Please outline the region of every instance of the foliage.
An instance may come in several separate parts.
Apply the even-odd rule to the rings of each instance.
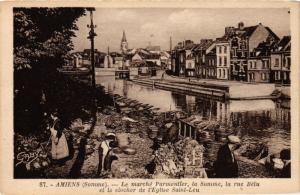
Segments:
[[[14,120],[15,130],[30,133],[36,132],[40,127],[43,120],[43,112],[50,108],[63,108],[65,112],[75,112],[76,109],[71,110],[70,107],[72,107],[70,99],[77,95],[83,101],[87,99],[83,98],[83,91],[84,87],[80,84],[64,77],[58,74],[57,68],[62,66],[69,57],[69,53],[73,48],[72,39],[75,35],[75,30],[77,30],[76,21],[85,14],[86,9],[82,8],[14,8],[13,12],[14,16]],[[90,103],[86,100],[85,105]],[[69,114],[64,115],[69,117]]]
[[[85,14],[85,9],[81,8],[14,8],[14,65],[16,69],[31,68],[36,65],[40,65],[40,59],[46,59],[58,63],[63,63],[68,57],[68,52],[73,49],[73,45],[71,39],[75,35],[74,31],[77,30],[76,22],[79,17]],[[59,64],[51,64],[54,66]]]

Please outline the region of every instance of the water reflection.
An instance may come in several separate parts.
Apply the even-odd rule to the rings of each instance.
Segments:
[[[251,142],[264,141],[268,143],[271,152],[278,152],[283,148],[290,147],[290,100],[284,100],[276,101],[270,100],[238,100],[223,102],[205,98],[186,95],[139,85],[133,83],[129,81],[121,80],[116,80],[112,77],[97,77],[97,83],[103,85],[106,89],[108,91],[122,95],[129,98],[137,100],[144,103],[152,105],[158,108],[162,111],[175,110],[183,110],[189,113],[199,115],[204,118],[218,121],[233,128],[237,129],[238,133],[243,139],[243,140]]]

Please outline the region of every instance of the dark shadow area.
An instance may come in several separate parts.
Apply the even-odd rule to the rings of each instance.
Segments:
[[[87,143],[87,139],[86,138],[82,138],[80,142],[79,150],[78,155],[71,169],[70,170],[69,177],[72,178],[78,178],[80,176],[81,170],[82,167],[85,159],[86,151],[85,147]]]
[[[86,149],[85,147],[87,143],[87,139],[89,136],[93,131],[97,120],[96,115],[96,107],[95,105],[92,109],[92,122],[91,127],[88,131],[87,129],[86,135],[82,138],[81,139],[78,151],[78,155],[71,169],[70,170],[69,177],[72,178],[79,178],[81,173],[81,169],[83,165],[86,155]]]

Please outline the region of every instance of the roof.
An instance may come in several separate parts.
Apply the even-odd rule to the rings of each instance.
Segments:
[[[271,42],[273,43],[267,42],[263,42],[259,43],[257,47],[254,50],[254,54],[256,55],[252,57],[266,57],[270,56],[270,54],[273,49],[277,43],[278,42]]]
[[[276,46],[276,50],[279,51],[285,51],[290,50],[290,46],[291,36],[284,36],[278,43]]]
[[[242,35],[240,36],[245,37],[250,37],[254,32],[258,26],[259,25],[253,26],[246,27],[242,30],[246,32],[242,33]]]
[[[225,41],[227,41],[231,39],[232,37],[237,36],[243,38],[244,38],[252,36],[252,35],[261,24],[258,25],[245,27],[241,29],[237,28],[234,28],[232,32],[233,33],[225,33],[222,37],[218,38],[217,39],[218,42]],[[278,36],[268,27],[267,26],[263,26],[275,40],[279,40]]]
[[[279,40],[279,37],[268,27],[266,27],[266,28],[271,35],[276,39]]]
[[[212,53],[216,53],[216,44],[217,43],[213,42],[207,47],[206,52],[206,54],[210,53],[214,54]]]
[[[202,43],[201,45],[201,43],[193,50],[197,51],[202,50],[206,50],[214,43],[212,42],[208,42],[206,43]]]
[[[184,49],[187,50],[192,50],[194,46],[194,44],[188,44],[186,45],[185,45]]]
[[[135,60],[142,60],[143,58],[143,56],[142,56],[137,53],[132,57],[133,62]]]

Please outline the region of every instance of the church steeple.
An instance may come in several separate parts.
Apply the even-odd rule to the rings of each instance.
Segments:
[[[127,53],[128,47],[127,38],[126,40],[125,30],[123,30],[123,34],[121,42],[121,48],[120,48],[122,53],[124,54]]]
[[[125,30],[123,30],[122,42],[127,42],[125,32]]]

